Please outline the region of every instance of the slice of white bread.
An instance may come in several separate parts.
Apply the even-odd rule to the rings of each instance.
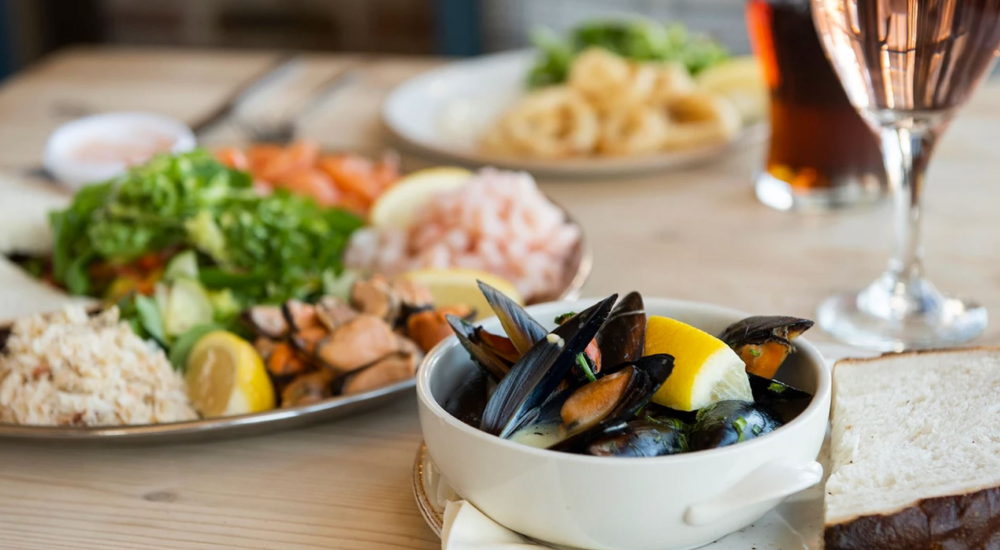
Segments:
[[[834,397],[832,410],[831,473],[825,488],[825,550],[938,549],[1000,549],[1000,348],[977,348],[963,350],[929,351],[887,355],[871,359],[851,359],[838,362],[833,371]]]

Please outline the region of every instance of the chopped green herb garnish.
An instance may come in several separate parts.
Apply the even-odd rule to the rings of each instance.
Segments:
[[[561,325],[565,323],[569,319],[575,316],[577,312],[570,312],[564,313],[555,317],[554,321],[557,325]]]
[[[590,382],[596,381],[596,377],[592,371],[588,360],[585,354],[581,352],[576,356],[576,361],[587,378]]]
[[[738,442],[743,442],[746,438],[744,432],[747,426],[747,421],[741,416],[735,419],[732,424],[733,428],[737,431],[738,437]]]
[[[759,425],[754,425],[751,429],[751,430],[755,437],[756,436],[760,436],[763,431],[763,427]]]
[[[767,389],[768,391],[780,394],[784,392],[787,388],[786,386],[778,382],[771,382]]]
[[[754,346],[749,348],[749,354],[755,358],[762,356],[761,355],[761,351],[758,347]]]

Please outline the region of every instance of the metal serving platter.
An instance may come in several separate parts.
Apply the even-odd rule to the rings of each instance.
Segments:
[[[187,443],[260,435],[297,428],[350,415],[381,406],[413,390],[416,382],[413,379],[353,396],[337,396],[312,405],[276,409],[260,413],[172,423],[107,427],[54,427],[17,425],[0,423],[0,440],[56,444],[95,445],[109,444],[132,445]],[[580,240],[570,257],[567,281],[560,296],[546,297],[538,301],[578,298],[581,289],[589,275],[592,265],[592,257],[585,235]],[[0,346],[4,345],[10,328],[0,326]],[[577,222],[567,215],[571,223]]]

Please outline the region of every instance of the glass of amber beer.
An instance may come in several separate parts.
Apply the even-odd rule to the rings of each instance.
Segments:
[[[756,195],[764,204],[780,210],[825,210],[873,202],[882,196],[885,185],[885,173],[878,139],[852,105],[822,48],[812,22],[810,0],[748,0],[746,7],[749,33],[754,50],[761,63],[771,98],[771,139],[765,167],[755,178]]]

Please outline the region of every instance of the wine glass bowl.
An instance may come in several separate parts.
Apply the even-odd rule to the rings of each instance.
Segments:
[[[985,78],[997,57],[1000,40],[1000,0],[813,0],[813,19],[825,50],[852,103],[880,138],[887,176],[894,202],[895,252],[887,270],[863,291],[836,295],[821,303],[817,317],[822,329],[851,344],[886,351],[949,346],[973,339],[985,329],[988,319],[986,310],[978,304],[944,296],[923,276],[921,235],[922,201],[926,169],[935,146],[952,117]]]

